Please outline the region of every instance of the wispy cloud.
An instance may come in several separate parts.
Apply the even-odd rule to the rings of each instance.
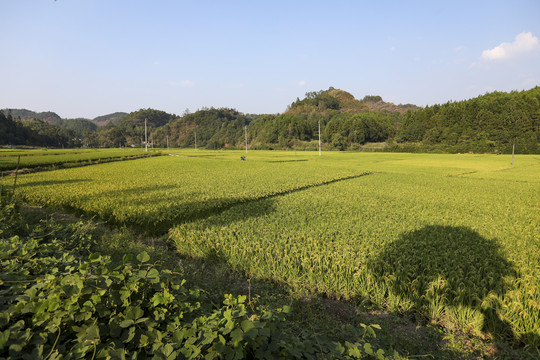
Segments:
[[[191,87],[195,85],[193,81],[189,80],[183,80],[181,81],[170,81],[169,84],[170,86],[177,87]]]
[[[299,87],[300,86],[305,86],[306,85],[306,81],[304,80],[302,80],[297,83]]]
[[[524,32],[519,34],[515,37],[514,41],[510,43],[504,42],[492,49],[484,50],[481,55],[482,60],[489,61],[508,59],[532,52],[536,50],[540,49],[540,40],[530,32]]]

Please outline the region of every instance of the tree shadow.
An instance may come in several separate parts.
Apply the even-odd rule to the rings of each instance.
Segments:
[[[28,187],[41,186],[50,186],[63,185],[77,183],[86,182],[90,182],[90,180],[88,179],[67,179],[65,180],[51,180],[39,181],[35,181],[20,183],[17,184],[17,187],[24,188]]]
[[[265,194],[244,194],[225,196],[208,197],[200,191],[187,192],[177,191],[178,185],[148,185],[132,186],[128,188],[119,188],[83,194],[79,194],[73,204],[65,202],[57,206],[74,212],[79,215],[85,215],[96,216],[109,223],[119,225],[128,225],[148,235],[162,235],[168,232],[173,226],[188,222],[193,222],[229,211],[228,216],[214,220],[224,226],[248,217],[259,216],[275,211],[273,199],[278,197],[312,188],[363,176],[369,175],[369,173],[363,173],[330,180],[315,184],[310,184]],[[29,182],[25,186],[45,185],[55,186],[80,181],[76,180],[56,181]],[[91,206],[83,208],[80,204],[85,202],[110,204],[96,208]],[[239,215],[230,215],[235,212]]]
[[[156,197],[151,202],[150,206],[159,210],[148,216],[129,215],[122,220],[118,220],[114,214],[105,214],[104,220],[122,225],[127,225],[149,235],[162,235],[168,232],[173,226],[185,223],[198,221],[204,219],[212,218],[212,222],[221,226],[227,226],[235,222],[252,217],[258,217],[275,211],[275,200],[271,198],[227,197],[217,197],[203,200],[185,201],[191,194],[172,194],[167,197],[160,196],[160,191],[170,186],[159,187],[132,189],[125,191],[118,191],[124,195],[135,194],[141,191],[145,191],[149,193],[156,192]],[[132,197],[128,203],[135,205],[144,205],[144,201]],[[112,191],[107,194],[100,194],[100,196],[115,196]],[[228,216],[214,217],[228,211]]]
[[[377,257],[371,260],[368,265],[379,286],[387,289],[387,297],[392,295],[411,301],[415,310],[433,321],[437,315],[441,315],[451,307],[478,311],[483,315],[482,332],[491,334],[500,339],[515,339],[510,324],[499,316],[501,305],[500,300],[508,290],[509,286],[506,279],[518,276],[513,264],[504,257],[497,242],[483,237],[471,228],[434,225],[430,225],[417,230],[402,234],[400,238],[384,247]]]
[[[309,160],[305,159],[300,159],[296,160],[269,160],[264,162],[273,163],[282,163],[299,162],[306,162]]]

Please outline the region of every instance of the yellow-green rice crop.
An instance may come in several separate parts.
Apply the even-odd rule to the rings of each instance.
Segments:
[[[53,149],[49,150],[45,149],[19,150],[5,150],[0,152],[0,170],[11,170],[17,168],[18,157],[21,156],[19,168],[27,168],[44,167],[69,163],[79,163],[89,161],[108,159],[114,159],[145,155],[144,149],[131,149],[79,149],[73,150]]]
[[[376,306],[399,311],[417,311],[433,321],[478,333],[489,333],[501,337],[513,337],[532,346],[538,346],[540,337],[540,242],[539,235],[540,165],[538,157],[521,157],[522,165],[511,168],[508,157],[484,156],[377,154],[348,154],[334,160],[379,173],[289,194],[283,197],[261,200],[241,205],[199,221],[176,226],[170,233],[181,252],[202,257],[217,257],[248,273],[338,297],[367,299]]]
[[[540,342],[540,156],[517,156],[512,167],[510,156],[355,153],[325,153],[320,157],[314,152],[249,152],[247,161],[239,161],[244,152],[176,150],[167,156],[19,176],[17,193],[30,202],[74,209],[116,222],[140,226],[149,231],[165,231],[171,227],[170,236],[181,252],[192,256],[217,258],[246,273],[335,297],[359,300],[378,308],[418,314],[438,323],[472,332],[512,338],[536,348]]]
[[[107,164],[88,167],[58,170],[51,172],[30,174],[19,177],[17,193],[29,202],[52,206],[75,209],[113,222],[134,225],[152,232],[165,232],[175,223],[200,218],[240,203],[325,183],[363,174],[355,169],[334,169],[325,164],[316,167],[317,159],[311,160],[312,166],[306,166],[307,160],[298,159],[276,163],[270,163],[264,159],[252,160],[246,162],[228,157],[221,159],[166,156]]]

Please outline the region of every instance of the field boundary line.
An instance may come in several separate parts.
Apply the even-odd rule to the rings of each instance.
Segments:
[[[212,155],[204,156],[206,155],[200,156],[194,155],[190,155],[176,154],[166,153],[165,155],[177,157],[190,158],[204,159],[223,160],[223,159],[218,158],[217,155]]]
[[[151,154],[133,155],[113,157],[98,159],[88,160],[72,161],[55,163],[45,166],[39,166],[23,168],[19,169],[17,172],[20,175],[42,172],[66,169],[90,166],[108,163],[144,159],[161,156],[161,153],[155,153]],[[3,170],[4,175],[12,176],[16,173],[15,169],[10,169],[6,170]]]
[[[182,224],[197,221],[218,215],[236,206],[262,201],[278,197],[283,196],[317,187],[331,184],[342,181],[350,180],[376,174],[380,174],[380,172],[363,172],[363,173],[327,180],[317,183],[309,184],[281,191],[276,192],[253,198],[241,198],[230,201],[224,204],[221,204],[217,207],[210,208],[200,212],[193,214],[187,218],[182,219],[177,223],[172,222],[170,225],[171,228]]]

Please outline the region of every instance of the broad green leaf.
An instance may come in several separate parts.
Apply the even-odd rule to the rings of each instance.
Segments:
[[[134,321],[130,319],[126,319],[128,320],[124,320],[120,322],[119,326],[123,328],[126,328],[131,326],[134,325]]]
[[[241,322],[241,327],[247,337],[251,338],[255,338],[258,334],[258,330],[255,322],[249,320],[245,320]]]
[[[134,307],[130,307],[126,310],[125,314],[125,318],[128,319],[135,321],[144,315],[144,311],[138,306]]]
[[[150,259],[150,257],[146,251],[143,251],[137,255],[137,259],[140,263],[144,263],[149,261]]]
[[[373,355],[374,353],[370,343],[365,343],[364,346],[364,351],[369,355]]]
[[[11,332],[9,331],[11,330],[6,330],[4,331],[0,331],[0,350],[4,347],[8,340]]]
[[[243,341],[244,334],[242,330],[238,328],[234,330],[230,333],[230,335],[233,347],[234,346],[238,346],[239,343]]]

